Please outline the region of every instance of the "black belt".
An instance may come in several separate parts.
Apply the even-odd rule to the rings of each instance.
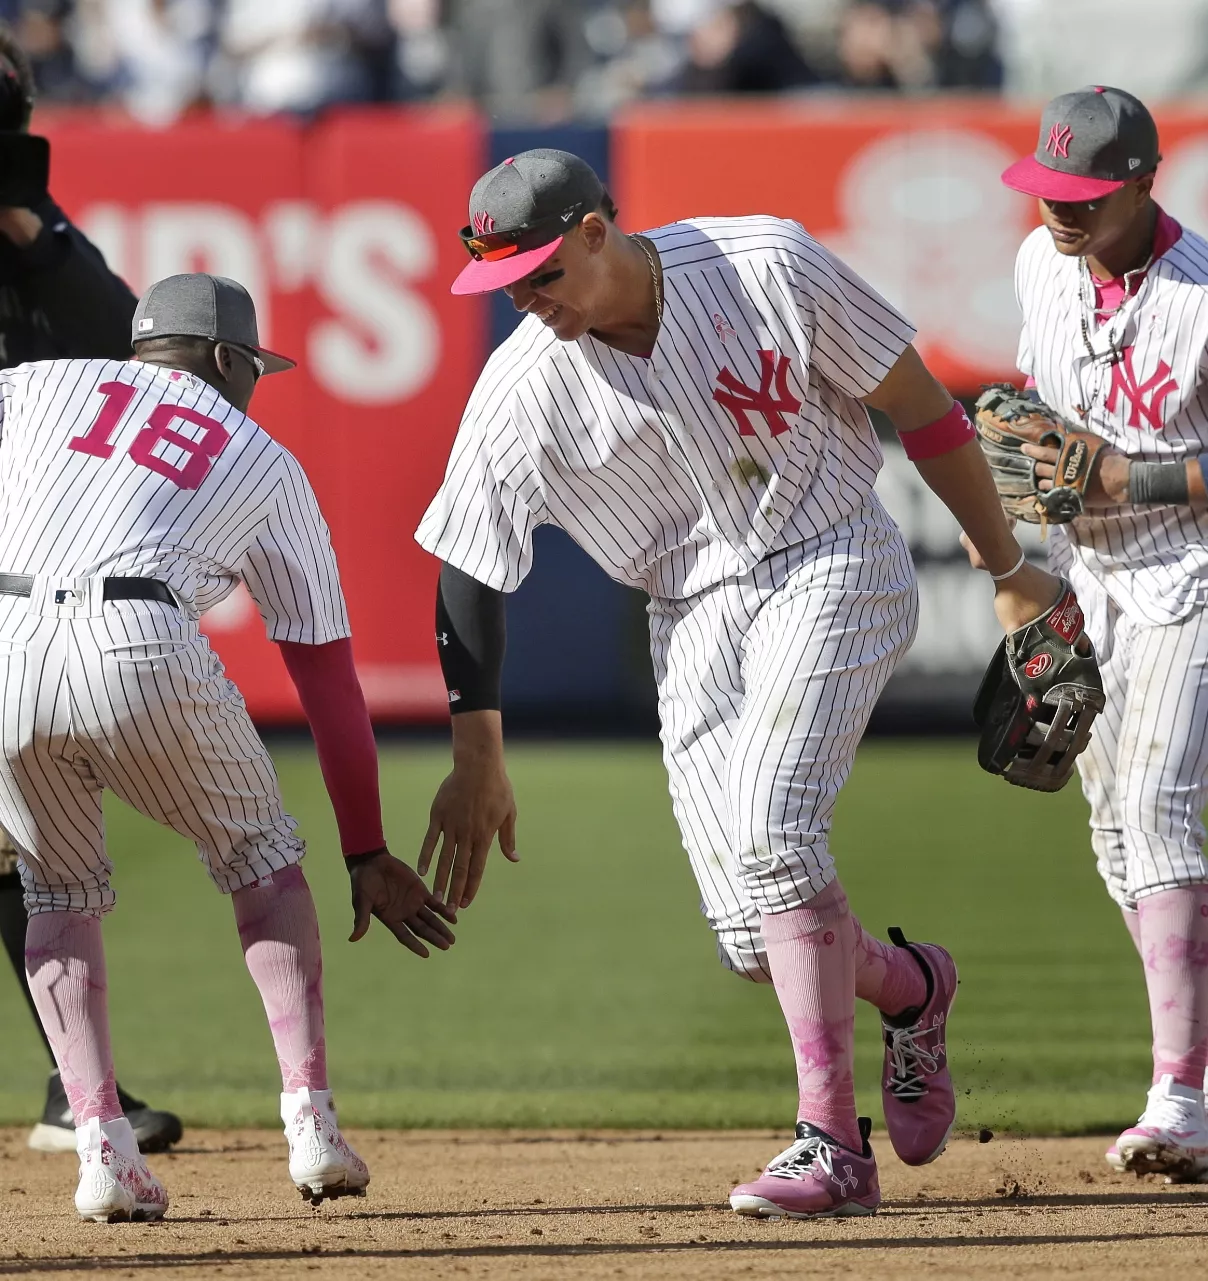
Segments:
[[[130,600],[148,600],[177,605],[179,601],[166,584],[158,580],[134,577],[106,577],[103,584],[103,601]],[[0,594],[27,597],[31,596],[34,579],[29,575],[0,573]]]

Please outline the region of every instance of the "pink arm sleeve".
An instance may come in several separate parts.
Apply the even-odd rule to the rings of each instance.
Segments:
[[[353,663],[351,641],[347,638],[319,645],[279,641],[281,653],[311,727],[324,780],[336,817],[343,853],[351,856],[380,849],[385,845],[381,816],[376,745],[365,701]]]

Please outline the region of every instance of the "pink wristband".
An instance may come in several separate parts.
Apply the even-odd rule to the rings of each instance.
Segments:
[[[926,460],[954,451],[975,438],[975,431],[962,405],[956,401],[945,415],[922,427],[908,432],[898,432],[907,457],[912,461]]]

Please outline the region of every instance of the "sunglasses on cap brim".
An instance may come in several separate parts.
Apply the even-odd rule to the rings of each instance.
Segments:
[[[255,371],[256,380],[265,375],[266,369],[264,361],[255,352],[241,344],[227,343],[227,345],[251,362]]]
[[[513,229],[497,232],[477,232],[469,224],[458,233],[471,258],[481,261],[498,261],[517,254],[540,248],[563,235],[579,223],[590,211],[584,202],[579,202],[550,217]]]

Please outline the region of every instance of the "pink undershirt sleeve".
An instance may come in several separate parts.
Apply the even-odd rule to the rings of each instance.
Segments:
[[[364,698],[353,662],[351,641],[347,638],[320,645],[279,642],[281,653],[311,727],[325,784],[335,813],[343,854],[354,855],[381,849],[385,844],[381,816],[376,743]]]

